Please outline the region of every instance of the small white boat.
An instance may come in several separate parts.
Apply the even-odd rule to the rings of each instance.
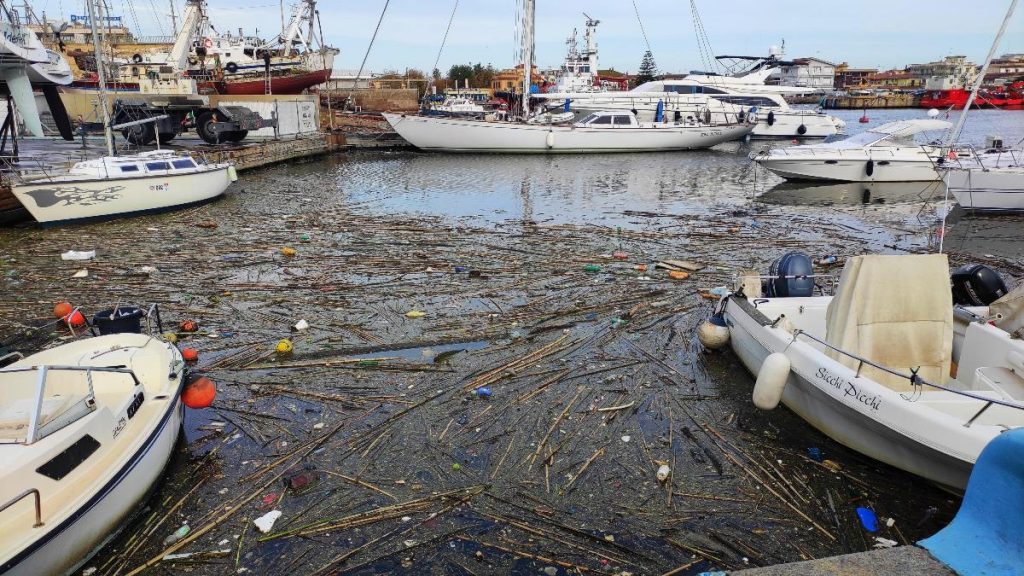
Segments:
[[[548,153],[626,152],[683,150],[706,148],[725,142],[742,138],[751,131],[753,125],[747,122],[716,125],[708,125],[696,121],[675,123],[640,123],[631,112],[597,112],[572,125],[562,126],[516,122],[498,122],[390,114],[382,114],[397,133],[417,148],[453,152]]]
[[[46,225],[124,216],[179,208],[208,201],[221,195],[238,176],[230,163],[208,164],[197,163],[190,155],[163,150],[158,150],[127,156],[110,156],[76,163],[66,174],[56,176],[44,175],[24,178],[22,182],[11,185],[13,194],[39,223]]]
[[[752,160],[785,179],[855,182],[891,182],[936,181],[941,179],[935,164],[945,155],[939,145],[920,144],[914,141],[915,134],[932,131],[948,131],[952,124],[943,120],[927,119],[915,119],[888,123],[842,140],[831,142],[762,150],[751,154]]]
[[[965,210],[1004,211],[1024,211],[1024,166],[1008,166],[1006,167],[952,169],[945,172],[944,179],[950,192]]]
[[[810,273],[810,260],[798,269],[775,270],[768,282],[772,296],[762,297],[760,276],[745,276],[741,289],[722,299],[722,315],[733,351],[757,378],[753,399],[760,408],[771,409],[780,401],[806,421],[840,443],[883,462],[951,488],[963,490],[977,456],[988,442],[1008,429],[1024,427],[1024,341],[989,323],[989,307],[953,307],[946,255],[854,256],[846,264],[835,295],[810,295],[816,280]],[[1024,319],[1002,318],[1013,327]]]
[[[32,355],[0,369],[0,458],[4,463],[0,485],[0,573],[13,576],[34,576],[69,573],[84,564],[124,523],[162,473],[178,437],[183,418],[182,393],[184,362],[176,347],[158,338],[141,334],[115,334],[82,339]]]

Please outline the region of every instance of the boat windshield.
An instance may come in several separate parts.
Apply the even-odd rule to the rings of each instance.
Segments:
[[[868,131],[848,137],[842,140],[820,144],[818,146],[826,148],[849,149],[868,147],[888,138],[891,135]]]

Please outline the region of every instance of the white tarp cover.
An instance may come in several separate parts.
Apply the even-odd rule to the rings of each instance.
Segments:
[[[842,273],[838,291],[828,307],[826,318],[826,340],[833,346],[903,373],[920,366],[919,376],[933,383],[946,383],[950,372],[953,332],[952,300],[947,256],[940,254],[926,255],[875,255],[859,256],[848,259]],[[860,374],[893,389],[902,391],[911,389],[910,381],[865,364]],[[857,370],[858,361],[829,349],[828,354],[842,364]]]
[[[1024,338],[1024,283],[1014,290],[1000,298],[991,304],[989,310],[990,316],[995,316],[995,323],[997,327],[1012,334],[1019,333],[1018,338]]]

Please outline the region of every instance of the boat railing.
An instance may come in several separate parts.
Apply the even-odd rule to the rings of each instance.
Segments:
[[[56,173],[61,172],[66,173],[78,162],[89,159],[84,153],[78,154],[71,153],[66,155],[56,155],[23,157],[16,161],[9,157],[0,157],[2,164],[2,169],[9,179],[16,180],[20,183],[38,180],[53,181]]]
[[[43,526],[43,522],[41,520],[41,496],[39,490],[35,488],[31,488],[12,498],[2,505],[0,505],[0,512],[3,512],[29,495],[34,495],[35,515],[35,523],[33,524],[33,528],[37,528]]]
[[[854,376],[858,378],[865,364],[892,375],[907,379],[915,389],[914,395],[918,394],[925,386],[983,402],[982,407],[963,423],[963,427],[969,427],[994,404],[1019,410],[1024,410],[1024,404],[1016,402],[981,395],[930,382],[917,374],[917,369],[912,369],[908,374],[877,363],[858,355],[839,348],[801,329],[796,329],[792,332],[794,343],[801,335],[827,348],[859,362]],[[910,397],[903,395],[904,399],[911,400],[914,396]]]
[[[0,373],[5,375],[23,373],[38,372],[38,377],[36,381],[24,444],[28,446],[95,409],[95,391],[93,381],[93,372],[124,374],[130,376],[134,385],[133,389],[141,386],[141,382],[132,370],[123,367],[70,366],[60,365],[43,365],[22,368],[4,369]],[[85,376],[88,394],[78,402],[85,407],[86,411],[68,421],[61,422],[63,413],[49,422],[41,422],[43,415],[43,407],[47,379],[50,373],[56,371],[69,372],[83,372]],[[55,426],[46,426],[51,422],[56,422]]]

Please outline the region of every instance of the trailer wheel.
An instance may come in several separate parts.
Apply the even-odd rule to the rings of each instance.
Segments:
[[[219,138],[218,134],[212,130],[212,126],[215,122],[215,113],[210,110],[199,115],[196,121],[196,132],[204,141],[210,144],[218,144],[227,138]]]
[[[152,143],[156,138],[156,133],[152,123],[145,123],[132,126],[122,129],[122,133],[125,139],[130,143],[136,145],[146,145]]]
[[[226,139],[231,142],[239,142],[246,138],[249,130],[239,130],[230,132],[225,135]]]

